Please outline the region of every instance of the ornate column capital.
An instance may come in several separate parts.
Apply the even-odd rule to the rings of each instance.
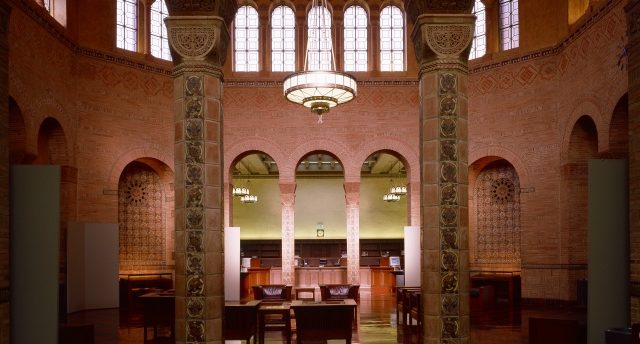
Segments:
[[[436,13],[445,14],[443,13],[452,14],[470,14],[476,0],[407,0],[406,5],[407,13],[412,22],[416,23],[419,16],[426,14],[432,14]]]
[[[280,183],[279,185],[280,189],[281,201],[282,206],[289,207],[293,207],[295,203],[295,196],[296,184],[294,183]]]
[[[475,26],[475,16],[468,14],[422,14],[416,20],[412,36],[417,61],[420,67],[419,76],[426,72],[442,69],[453,69],[467,72],[467,63]]]
[[[220,17],[227,23],[231,23],[238,7],[236,0],[165,0],[170,16],[177,16],[196,15],[216,16]]]
[[[174,74],[178,75],[185,72],[195,72],[206,71],[221,76],[227,53],[227,48],[230,38],[229,32],[226,24],[223,18],[215,16],[170,16],[165,19],[170,46],[170,50],[174,63]]]
[[[361,182],[345,182],[344,184],[345,196],[346,205],[348,206],[353,205],[359,205],[360,187]]]

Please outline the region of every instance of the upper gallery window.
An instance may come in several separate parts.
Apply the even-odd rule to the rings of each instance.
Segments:
[[[307,55],[308,70],[331,70],[333,66],[331,27],[332,23],[331,15],[328,9],[323,6],[315,6],[309,11],[308,18],[308,30],[307,45],[308,57]]]
[[[241,6],[238,10],[234,20],[235,24],[234,36],[235,40],[235,61],[234,65],[236,71],[246,72],[251,71],[258,71],[259,65],[259,40],[258,36],[259,28],[258,29],[259,22],[257,10],[251,6]]]
[[[344,26],[344,71],[367,71],[368,67],[368,59],[367,52],[368,24],[367,15],[363,7],[359,6],[351,6],[345,11],[343,20]]]
[[[138,18],[137,9],[137,0],[117,0],[116,28],[117,30],[117,47],[123,49],[133,51],[137,51],[137,22]]]
[[[151,53],[153,56],[167,60],[171,60],[171,55],[170,55],[167,31],[164,23],[164,19],[169,14],[164,0],[156,0],[151,7],[150,40],[150,45]]]
[[[500,38],[502,46],[502,50],[507,50],[519,47],[519,28],[518,5],[518,0],[500,0],[499,4],[500,20]]]
[[[469,59],[474,59],[485,55],[486,51],[486,16],[485,7],[481,0],[476,0],[472,12],[476,16],[475,29]]]
[[[380,16],[380,49],[381,71],[404,71],[404,19],[402,11],[396,6],[391,5],[382,9]]]
[[[272,40],[271,44],[272,56],[272,71],[295,71],[295,16],[293,10],[287,6],[282,5],[277,7],[273,10],[271,20]]]

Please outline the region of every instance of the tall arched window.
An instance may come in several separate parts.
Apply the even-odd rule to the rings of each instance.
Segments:
[[[243,6],[239,8],[235,17],[234,44],[235,54],[235,70],[243,72],[254,71],[258,71],[259,65],[259,39],[258,35],[259,29],[259,20],[257,11],[254,7],[248,6]]]
[[[332,53],[332,43],[331,30],[332,20],[330,12],[326,7],[320,6],[315,6],[309,11],[308,18],[308,29],[307,46],[308,54],[307,58],[308,70],[331,70],[333,58]]]
[[[150,45],[151,53],[153,56],[167,60],[171,60],[171,55],[170,55],[167,31],[164,22],[164,18],[168,16],[168,11],[164,0],[156,0],[151,7],[150,40]]]
[[[485,55],[486,51],[486,16],[485,7],[481,0],[476,0],[472,12],[476,17],[474,37],[473,38],[471,51],[468,59],[474,59]]]
[[[117,26],[117,47],[123,49],[131,51],[137,51],[137,33],[138,27],[137,23],[138,19],[137,6],[137,0],[117,0],[117,12],[116,16]]]
[[[368,25],[367,14],[362,6],[351,6],[345,11],[343,23],[344,25],[344,71],[367,71],[368,63],[368,57],[367,52],[368,48]]]
[[[502,50],[507,50],[519,47],[519,27],[518,4],[518,0],[500,0],[499,10],[500,14],[500,37],[502,48]]]
[[[404,71],[404,19],[402,11],[397,7],[392,5],[382,9],[380,16],[380,49],[381,71]]]
[[[271,44],[272,56],[272,71],[295,71],[295,16],[293,10],[287,6],[282,5],[275,8],[272,13],[271,20],[272,46]]]

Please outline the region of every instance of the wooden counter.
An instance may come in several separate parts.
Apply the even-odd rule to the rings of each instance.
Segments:
[[[347,271],[346,267],[337,266],[335,267],[297,267],[295,270],[295,279],[297,287],[316,287],[322,284],[342,284],[347,283]]]
[[[393,294],[396,286],[396,278],[394,273],[394,269],[390,267],[377,267],[374,266],[370,267],[371,273],[371,294]]]

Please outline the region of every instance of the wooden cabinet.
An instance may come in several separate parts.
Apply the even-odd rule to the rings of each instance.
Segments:
[[[241,272],[241,299],[245,300],[248,299],[253,299],[253,296],[251,288],[253,285],[270,284],[270,268],[249,268],[247,272]]]
[[[403,260],[404,240],[402,239],[360,239],[360,266],[383,266],[385,262],[383,258],[390,256],[400,256]],[[388,258],[386,262],[388,263]]]
[[[371,267],[371,290],[372,294],[390,294],[394,293],[396,281],[395,276],[393,273],[393,269],[389,267]]]

